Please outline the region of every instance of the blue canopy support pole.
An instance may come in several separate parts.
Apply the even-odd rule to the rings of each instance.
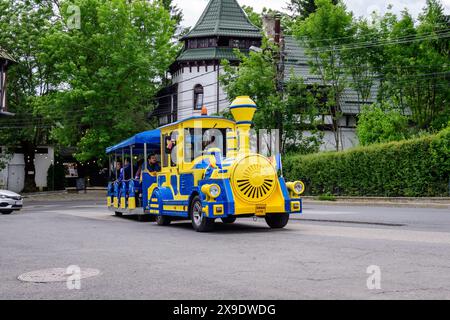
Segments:
[[[117,169],[116,170],[117,166],[117,155],[115,152],[115,162],[114,164],[115,168],[114,166],[115,176],[116,180],[118,180]]]
[[[147,170],[147,143],[144,143],[144,169]]]
[[[122,167],[124,170],[125,162],[125,156],[124,149],[122,149]],[[123,179],[125,180],[125,173],[124,171]]]
[[[134,179],[133,164],[133,146],[130,146],[130,161],[131,171],[131,175],[130,180]]]

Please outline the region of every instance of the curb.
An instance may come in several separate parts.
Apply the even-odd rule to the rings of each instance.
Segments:
[[[86,191],[82,190],[78,191],[69,189],[58,191],[37,192],[35,193],[22,193],[22,197],[25,199],[31,199],[42,198],[60,195],[75,195],[73,196],[80,195],[93,195],[97,194],[98,191],[102,191],[106,192],[106,188],[88,188]]]
[[[383,207],[402,207],[425,208],[446,209],[450,209],[450,203],[423,202],[400,202],[392,201],[394,202],[386,201],[349,201],[341,200],[343,201],[338,200],[334,201],[322,201],[306,199],[302,202],[305,204],[323,205],[328,206],[360,206]]]

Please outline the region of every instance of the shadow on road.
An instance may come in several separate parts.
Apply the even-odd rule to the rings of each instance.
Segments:
[[[226,224],[219,221],[215,222],[213,233],[229,233],[234,234],[247,233],[270,232],[288,232],[290,229],[272,229],[267,226],[255,223],[251,220],[243,220],[240,222],[238,221],[232,224]],[[150,216],[128,215],[123,216],[116,216],[117,219],[123,219],[131,221],[142,222],[154,222],[154,218]],[[175,228],[194,231],[191,222],[184,220],[179,221],[174,221],[168,226],[163,226],[166,228]]]

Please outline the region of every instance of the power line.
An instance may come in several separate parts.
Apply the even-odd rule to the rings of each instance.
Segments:
[[[303,42],[315,42],[330,41],[346,39],[353,38],[357,38],[358,36],[354,34],[353,35],[342,37],[331,38],[313,39],[309,39],[306,37],[300,37],[300,39],[299,40]],[[450,29],[450,28],[443,28],[441,29],[435,30],[431,32],[425,33],[423,35],[431,34],[449,31]],[[396,39],[400,39],[413,36],[414,35],[408,35],[404,36],[395,38]]]
[[[417,36],[424,37],[422,36],[427,36],[438,35],[450,31],[450,28],[445,28],[421,34],[413,34],[396,37],[379,38],[379,39],[365,41],[361,41],[351,42],[348,44],[354,44],[370,42],[381,41],[392,41],[410,39]],[[346,39],[351,39],[349,38],[355,39],[362,38],[355,34],[353,35],[344,37],[340,37],[324,39],[309,39],[306,37],[301,37],[296,39],[300,41],[303,43],[308,43],[323,42],[339,40]],[[322,46],[325,47],[327,46]]]
[[[0,126],[0,129],[14,129],[33,128],[44,128],[42,129],[49,128],[53,128],[56,126],[54,125],[35,125],[28,123],[24,123],[26,124],[18,125],[14,125]],[[205,106],[214,105],[218,102],[222,102],[229,101],[227,97],[223,99],[210,101],[204,103]],[[109,120],[105,119],[103,120],[96,120],[97,123],[102,122],[102,121],[106,122]],[[75,127],[77,127],[81,128],[83,126],[79,125]]]
[[[359,49],[369,48],[388,45],[404,44],[409,43],[426,40],[432,38],[429,36],[425,36],[421,37],[417,37],[412,39],[398,40],[372,41],[374,42],[364,42],[347,45],[343,45],[331,47],[332,46],[321,47],[309,48],[312,53],[321,53],[339,51]],[[450,37],[450,32],[446,32],[446,33],[438,36],[438,39],[444,39]]]

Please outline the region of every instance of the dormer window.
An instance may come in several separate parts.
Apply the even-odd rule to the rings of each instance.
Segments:
[[[198,84],[194,87],[194,110],[201,110],[203,106],[204,100],[204,90],[202,85]]]
[[[187,45],[188,49],[206,48],[213,47],[217,47],[217,39],[215,38],[202,38],[198,39],[191,39],[187,41]]]

